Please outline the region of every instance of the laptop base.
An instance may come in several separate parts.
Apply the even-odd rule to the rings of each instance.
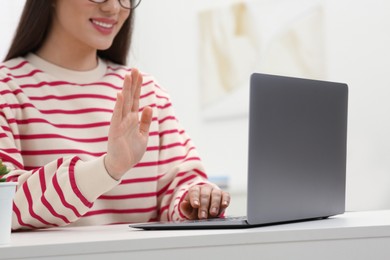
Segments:
[[[152,222],[131,224],[130,223],[129,227],[138,229],[149,230],[188,230],[211,229],[241,229],[270,226],[275,225],[289,224],[310,221],[321,220],[329,218],[329,216],[325,216],[327,217],[322,217],[280,222],[260,224],[249,224],[246,217],[235,217],[217,218],[201,220],[186,220],[175,222]]]

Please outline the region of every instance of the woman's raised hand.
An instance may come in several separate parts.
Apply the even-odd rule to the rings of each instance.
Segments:
[[[139,118],[139,103],[142,81],[142,76],[137,69],[132,69],[131,74],[126,74],[122,91],[117,94],[117,98],[112,117],[108,137],[108,144],[107,153],[105,159],[105,166],[108,172],[114,179],[118,180],[141,159],[146,150],[147,146],[150,125],[152,120],[152,111],[151,107],[145,107],[142,112],[141,118]]]

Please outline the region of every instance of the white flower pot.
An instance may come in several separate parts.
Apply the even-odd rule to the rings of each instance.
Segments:
[[[11,227],[12,211],[13,199],[15,194],[16,188],[17,183],[13,182],[0,182],[0,226],[1,224],[0,231],[0,245],[2,244],[6,244],[10,242],[11,234]]]

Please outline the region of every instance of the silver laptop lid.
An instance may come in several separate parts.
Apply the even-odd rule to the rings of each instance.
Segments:
[[[348,89],[347,84],[261,74],[252,74],[250,85],[250,103],[248,177],[248,202],[247,206],[248,222],[252,224],[271,223],[325,217],[343,213],[345,208],[347,114]]]

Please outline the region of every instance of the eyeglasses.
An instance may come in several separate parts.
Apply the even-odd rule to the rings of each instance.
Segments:
[[[141,2],[141,0],[118,0],[122,8],[132,10],[136,8]],[[106,2],[109,0],[89,0],[89,1],[97,4],[101,4]]]

